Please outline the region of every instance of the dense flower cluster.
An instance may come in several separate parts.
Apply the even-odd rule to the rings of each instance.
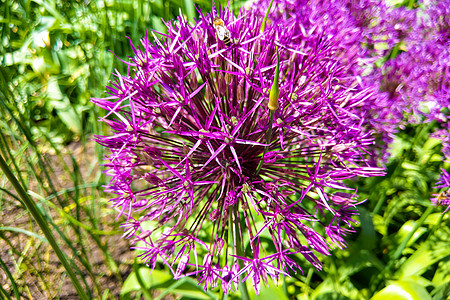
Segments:
[[[108,112],[104,120],[113,130],[111,136],[98,136],[96,141],[111,150],[106,162],[107,174],[112,178],[106,190],[116,195],[112,200],[119,213],[126,217],[125,236],[137,244],[133,247],[142,251],[141,257],[153,269],[159,261],[168,266],[176,278],[195,275],[204,287],[216,287],[220,282],[224,292],[228,292],[242,280],[250,278],[257,293],[269,275],[277,281],[280,274],[301,270],[298,254],[320,270],[322,266],[317,255],[328,255],[333,247],[346,247],[345,237],[351,230],[357,210],[357,194],[342,183],[343,179],[383,175],[382,170],[368,164],[368,149],[374,141],[364,125],[366,121],[365,107],[372,96],[370,89],[364,89],[357,77],[357,47],[352,47],[354,35],[337,30],[338,38],[305,20],[290,25],[273,22],[261,30],[262,15],[258,10],[242,11],[237,18],[227,8],[201,15],[200,20],[193,25],[180,16],[175,23],[167,23],[168,33],[152,43],[146,35],[139,49],[133,46],[135,56],[128,61],[129,71],[126,75],[115,73],[115,81],[108,87],[110,97],[93,101]],[[214,18],[222,19],[230,40],[221,40]],[[268,106],[269,98],[276,101],[276,105]],[[348,38],[344,48],[340,38]],[[278,94],[272,91],[279,85]]]
[[[446,159],[450,159],[450,134],[448,122],[450,115],[450,0],[424,2],[417,9],[393,8],[386,11],[383,20],[390,20],[392,30],[377,30],[387,41],[389,51],[396,51],[400,53],[384,53],[389,59],[379,68],[375,70],[366,80],[380,83],[382,93],[377,96],[390,104],[386,110],[392,117],[390,122],[386,122],[373,115],[372,119],[383,125],[384,131],[394,132],[393,128],[400,127],[408,123],[426,122],[435,121],[441,124],[441,128],[433,136],[442,140],[443,152]],[[441,178],[446,178],[445,172]],[[446,201],[437,201],[441,204]]]
[[[397,105],[394,98],[390,97],[386,90],[385,82],[380,69],[375,68],[375,62],[388,54],[386,49],[398,43],[414,29],[415,14],[405,9],[396,9],[389,7],[381,0],[367,0],[361,1],[343,0],[337,1],[295,0],[285,0],[274,3],[276,8],[270,16],[274,23],[284,28],[292,28],[292,35],[301,37],[298,41],[301,45],[305,45],[305,39],[315,39],[320,33],[333,43],[333,50],[335,54],[345,66],[348,79],[357,80],[356,88],[364,88],[370,90],[374,96],[367,99],[362,103],[361,110],[366,114],[362,127],[373,130],[377,139],[371,150],[377,154],[373,156],[374,161],[379,161],[381,157],[387,158],[387,147],[393,139],[395,133],[403,117],[404,110],[403,103]],[[264,5],[256,7],[262,16],[264,12]],[[363,76],[368,74],[375,69],[370,76]],[[266,5],[271,1],[266,0]]]

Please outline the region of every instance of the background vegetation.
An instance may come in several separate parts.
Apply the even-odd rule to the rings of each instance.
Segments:
[[[177,1],[149,0],[70,1],[58,0],[0,0],[0,154],[5,162],[0,178],[0,296],[6,299],[77,299],[82,298],[121,299],[174,299],[170,295],[180,298],[210,299],[224,298],[220,291],[205,292],[190,278],[174,281],[167,270],[159,269],[148,275],[150,270],[136,260],[126,241],[120,238],[123,230],[101,187],[106,180],[101,172],[102,148],[91,141],[93,135],[102,133],[104,129],[98,119],[103,113],[90,102],[91,97],[102,97],[110,74],[115,69],[126,72],[115,56],[124,59],[132,53],[127,36],[136,44],[147,30],[165,31],[161,18],[168,20],[179,14],[179,9],[192,20],[197,14],[192,0]],[[359,190],[362,199],[368,199],[360,211],[358,232],[350,237],[347,249],[334,251],[332,256],[324,259],[325,270],[319,273],[311,266],[305,266],[303,272],[284,279],[277,289],[271,282],[260,296],[250,295],[254,299],[361,299],[383,297],[396,291],[407,291],[418,299],[446,299],[450,293],[450,223],[448,214],[442,214],[443,208],[434,208],[429,201],[442,166],[448,169],[449,164],[443,164],[439,141],[429,137],[436,123],[408,126],[395,141],[385,177],[368,179],[353,183]],[[210,11],[212,3],[207,0],[195,1],[203,11]],[[236,1],[231,5],[237,10],[243,3]],[[240,298],[238,293],[227,298]],[[55,248],[63,252],[59,258]]]

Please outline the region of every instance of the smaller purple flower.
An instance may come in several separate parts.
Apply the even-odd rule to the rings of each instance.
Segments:
[[[199,285],[204,283],[204,290],[206,291],[208,287],[213,288],[217,286],[218,279],[221,278],[219,274],[223,272],[218,265],[213,264],[213,258],[209,253],[204,256],[203,264],[196,267],[200,267],[198,271],[187,273],[186,276],[194,275],[198,275],[198,281]]]
[[[267,278],[268,273],[271,277],[275,277],[276,273],[281,273],[285,275],[290,276],[288,274],[277,268],[273,266],[272,262],[278,254],[273,254],[259,259],[259,244],[253,251],[253,258],[234,256],[244,261],[245,266],[242,268],[236,276],[240,276],[241,274],[248,273],[244,277],[242,281],[246,280],[250,277],[255,290],[256,294],[260,294],[260,284],[262,279],[265,284],[268,285]]]
[[[432,195],[436,197],[430,199],[433,204],[445,206],[446,205],[448,206],[445,211],[445,212],[449,210],[450,208],[450,196],[449,192],[450,186],[450,175],[446,170],[442,169],[442,173],[440,179],[437,183],[437,185],[433,188],[438,188],[443,190],[440,193]]]
[[[174,279],[178,279],[180,277],[184,277],[180,275],[182,275],[186,267],[188,262],[189,262],[189,254],[184,254],[179,261],[177,269],[175,275]]]
[[[447,123],[443,124],[443,128],[435,131],[432,135],[432,137],[439,139],[442,143],[442,153],[443,153],[446,160],[450,160],[450,123]]]
[[[221,275],[222,283],[222,290],[225,292],[223,293],[227,293],[229,292],[231,288],[232,278],[232,273],[229,266],[227,264],[222,270],[222,277]]]

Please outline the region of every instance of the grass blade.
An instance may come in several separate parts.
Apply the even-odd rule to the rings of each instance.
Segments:
[[[10,279],[12,287],[14,291],[14,293],[16,297],[16,299],[20,300],[20,295],[16,284],[12,275],[6,265],[0,257],[0,264],[1,266],[4,270],[8,278]]]
[[[90,299],[82,288],[80,283],[78,279],[72,269],[64,254],[58,246],[54,237],[44,218],[40,213],[34,202],[33,202],[29,196],[25,191],[9,168],[2,156],[0,154],[0,166],[4,173],[19,195],[30,213],[33,217],[43,232],[58,258],[63,265],[67,272],[77,292],[81,299]]]
[[[20,228],[10,227],[0,227],[0,231],[10,231],[15,232],[22,233],[27,235],[38,239],[42,241],[43,242],[48,243],[47,239],[44,237],[33,232],[28,231]]]

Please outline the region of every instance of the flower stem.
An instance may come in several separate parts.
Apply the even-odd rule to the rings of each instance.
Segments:
[[[263,33],[265,29],[266,22],[268,18],[269,13],[271,9],[273,2],[273,0],[270,1],[272,2],[270,2],[264,18],[261,25],[260,32]]]
[[[271,140],[272,134],[272,129],[274,117],[274,110],[270,110],[270,117],[269,122],[268,129],[266,133],[266,144],[268,144],[269,145]],[[263,154],[261,160],[260,160],[256,170],[256,175],[260,173],[259,172],[262,166],[263,162],[264,155],[265,155],[267,151],[269,146],[265,146]]]
[[[242,281],[243,277],[243,275],[240,276],[239,289],[241,293],[241,299],[244,300],[250,300],[250,299],[246,283],[244,280],[244,282]],[[244,262],[240,261],[240,265],[243,265],[243,263]]]
[[[376,291],[378,287],[381,282],[391,270],[391,269],[400,257],[403,251],[406,247],[409,241],[420,227],[424,223],[428,216],[432,213],[435,208],[433,206],[429,206],[418,221],[414,225],[412,229],[402,242],[398,247],[396,251],[390,259],[389,263],[387,263],[383,270],[382,270],[374,280],[374,284],[371,284],[373,290]]]
[[[243,282],[244,273],[239,276],[239,289],[241,293],[241,299],[244,300],[250,300],[250,299],[247,287],[246,282]],[[236,255],[238,256],[245,257],[245,253],[243,247],[241,243],[241,239],[237,235],[233,235],[235,243]],[[237,216],[238,212],[239,213],[236,209],[234,212],[235,215],[233,225],[235,227],[235,231],[234,232],[238,233],[239,223],[238,225],[239,219]],[[243,261],[244,260],[239,260],[239,268],[242,270],[244,266]]]

